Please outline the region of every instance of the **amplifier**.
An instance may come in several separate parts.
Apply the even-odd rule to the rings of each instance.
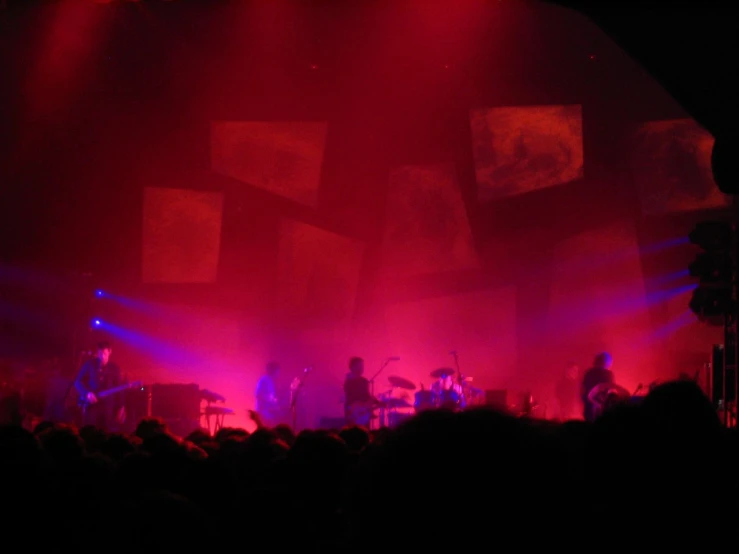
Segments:
[[[151,416],[161,418],[165,420],[178,420],[199,421],[200,417],[200,389],[198,384],[155,384],[151,386]]]
[[[134,432],[140,421],[149,416],[149,401],[150,387],[139,387],[127,390],[123,393],[127,416],[124,427],[127,432]]]

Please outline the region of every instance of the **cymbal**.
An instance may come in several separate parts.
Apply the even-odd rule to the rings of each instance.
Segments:
[[[392,386],[408,390],[415,390],[416,386],[413,382],[401,377],[397,376],[389,376],[388,381]]]
[[[435,370],[430,373],[430,376],[436,379],[439,379],[444,377],[453,375],[456,373],[454,369],[445,367],[441,368]]]

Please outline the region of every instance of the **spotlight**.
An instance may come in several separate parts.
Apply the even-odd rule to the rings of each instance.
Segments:
[[[95,296],[99,298],[103,297],[104,296],[104,292],[101,290],[99,289],[95,291]]]
[[[93,319],[92,321],[92,325],[95,327],[97,327],[101,326],[102,322],[100,319]]]

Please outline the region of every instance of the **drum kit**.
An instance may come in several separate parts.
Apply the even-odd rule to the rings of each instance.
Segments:
[[[609,382],[599,384],[592,388],[588,395],[588,399],[594,407],[594,416],[597,417],[605,411],[618,404],[628,402],[633,397],[631,393],[622,386]]]
[[[471,385],[472,378],[463,376],[450,368],[441,368],[431,372],[430,376],[437,381],[430,389],[426,389],[422,383],[419,388],[413,381],[399,376],[389,376],[387,380],[390,387],[387,391],[378,395],[380,413],[379,415],[380,425],[392,427],[418,413],[430,410],[441,409],[460,410],[472,404],[483,395],[483,391]],[[413,401],[411,405],[411,392]]]

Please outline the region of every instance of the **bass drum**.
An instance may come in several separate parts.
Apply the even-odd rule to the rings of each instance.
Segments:
[[[457,391],[452,389],[448,390],[445,390],[439,393],[437,401],[438,408],[455,410],[460,408],[461,402],[461,398]]]
[[[415,393],[414,409],[416,413],[436,408],[437,405],[436,400],[436,395],[431,391],[422,390]]]

